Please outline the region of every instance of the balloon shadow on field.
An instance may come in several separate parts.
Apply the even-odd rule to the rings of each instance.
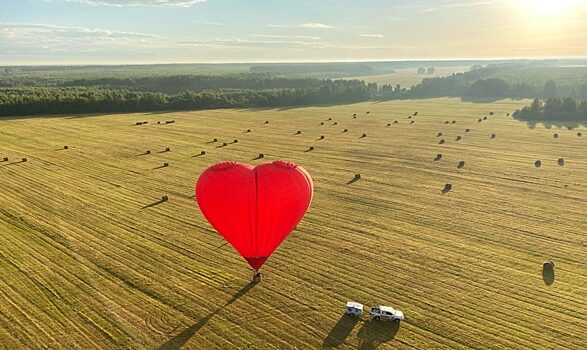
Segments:
[[[360,178],[359,177],[355,177],[353,178],[346,183],[348,185],[350,185],[360,180]]]
[[[226,302],[221,306],[200,320],[184,330],[180,333],[169,340],[157,348],[157,350],[177,350],[181,348],[203,327],[217,314],[225,308],[243,296],[257,284],[251,282],[249,283],[232,296],[231,299]]]
[[[330,332],[324,341],[322,345],[323,348],[328,348],[337,347],[343,344],[348,336],[352,331],[359,319],[358,317],[355,317],[344,314],[339,320],[334,327]]]
[[[543,267],[542,274],[544,283],[548,286],[552,285],[554,283],[555,277],[555,273],[553,268],[551,267]]]
[[[380,345],[390,341],[394,338],[400,327],[400,322],[380,321],[370,320],[365,322],[364,322],[358,334],[359,342],[358,350],[372,350],[377,349]]]
[[[162,199],[160,200],[155,202],[144,206],[140,209],[143,209],[141,210],[153,207],[161,204],[167,201]]]

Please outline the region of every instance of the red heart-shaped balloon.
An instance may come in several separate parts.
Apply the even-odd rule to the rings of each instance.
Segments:
[[[196,198],[201,211],[209,222],[247,261],[252,268],[259,269],[273,252],[301,220],[310,205],[313,194],[313,184],[310,176],[302,167],[290,162],[277,161],[256,166],[234,162],[223,162],[210,167],[201,174],[196,184]]]

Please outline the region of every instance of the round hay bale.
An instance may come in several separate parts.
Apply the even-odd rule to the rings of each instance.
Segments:
[[[315,147],[311,146],[309,148],[310,151],[314,150],[314,148]]]
[[[259,160],[261,158],[264,158],[264,154],[263,153],[259,153],[258,156]]]
[[[320,125],[324,125],[324,122],[321,122]]]
[[[353,117],[352,119],[356,119],[358,117],[354,116]]]
[[[536,160],[538,161],[534,161],[536,162],[534,163],[536,168],[540,168],[542,164],[540,160]]]
[[[492,133],[491,138],[491,139],[495,139],[496,138],[496,134],[494,133]]]
[[[554,262],[550,260],[548,260],[543,263],[543,269],[549,271],[554,269]]]
[[[459,141],[463,138],[460,136],[461,135],[457,136],[455,140],[458,141]]]
[[[398,124],[398,121],[396,119],[393,124]]]
[[[157,121],[157,124],[161,124],[161,122],[159,121]]]
[[[442,191],[443,193],[447,193],[452,190],[452,184],[448,183],[446,183]]]
[[[439,144],[444,144],[445,142],[444,138],[443,140],[442,138],[439,142]]]
[[[142,125],[142,122],[138,121],[140,122],[136,122],[135,125],[138,125],[136,126],[141,125]]]
[[[367,111],[366,114],[370,114],[370,111]]]
[[[263,123],[265,124],[269,124],[269,121],[267,120]]]
[[[343,131],[343,133],[349,132],[347,131],[349,130],[345,128]]]
[[[568,131],[572,130],[572,127],[571,126],[567,126],[567,130],[570,130]]]
[[[582,137],[582,133],[580,132],[578,132],[577,135],[578,137]]]
[[[456,120],[454,120],[450,123],[452,124],[456,124]]]
[[[338,122],[334,122],[333,125],[338,125]]]
[[[163,167],[168,167],[169,165],[169,163],[168,162],[164,162],[163,165]]]
[[[161,198],[161,201],[164,202],[168,201],[168,199],[169,199],[167,195],[163,195]]]
[[[470,131],[470,130],[468,127],[466,130],[465,128],[465,133],[469,133]]]
[[[320,140],[322,140],[326,138],[324,137],[326,136],[322,135],[320,136]]]
[[[563,166],[565,165],[565,161],[564,158],[559,158],[558,161],[557,160],[559,166]]]
[[[21,161],[23,162],[27,162],[28,161],[27,158],[22,158]]]
[[[411,122],[410,120],[410,124],[414,124],[416,122],[412,120]]]
[[[148,121],[143,121],[143,123],[141,124],[145,125],[149,123]]]
[[[388,122],[387,127],[389,127],[393,124],[389,123]]]
[[[218,142],[218,139],[216,138],[214,138],[212,142]]]
[[[479,120],[478,118],[478,122],[482,122],[482,121],[481,117]]]
[[[494,115],[494,112],[491,112],[489,113],[491,117],[492,116]]]
[[[449,124],[450,122],[449,121],[445,121],[445,124]]]
[[[228,146],[228,143],[225,142],[221,145],[225,147]]]
[[[297,130],[296,135],[300,134],[303,132],[301,130]]]
[[[363,133],[361,137],[363,138],[367,137],[367,134],[365,133]]]
[[[205,151],[201,151],[200,154],[200,155],[204,155],[207,153]]]
[[[415,116],[419,115],[418,114],[417,110],[416,113],[415,111],[413,115]]]
[[[361,174],[358,173],[354,175],[354,179],[361,179]]]
[[[436,136],[439,137],[440,137],[444,134],[442,132],[438,132]]]
[[[412,116],[408,116],[407,119],[412,119]]]
[[[145,154],[151,154],[151,151],[150,150],[146,150]]]
[[[353,113],[353,116],[356,117],[357,115],[357,113]]]
[[[3,160],[3,161],[7,162],[5,161],[9,161],[9,158],[8,157],[4,157]]]
[[[165,152],[170,152],[170,148],[168,147],[166,147]]]
[[[251,132],[251,129],[247,129],[246,132],[249,133]]]
[[[70,148],[66,145],[62,148],[65,150],[69,149]]]
[[[487,120],[487,116],[486,116],[482,118],[484,119],[482,120]]]
[[[238,143],[238,139],[234,139],[233,142],[234,143]]]
[[[509,111],[506,115],[507,116],[509,117],[510,115]]]
[[[330,117],[329,116],[328,121],[331,121],[333,119]]]
[[[559,137],[559,136],[556,132],[553,136],[554,139],[558,139]]]
[[[442,159],[443,155],[439,153],[438,153],[434,159],[434,161],[438,161],[438,160]]]
[[[459,168],[463,168],[465,165],[465,161],[461,161],[459,162],[457,167]]]

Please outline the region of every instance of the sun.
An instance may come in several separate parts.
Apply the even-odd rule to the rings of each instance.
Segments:
[[[521,6],[526,10],[528,10],[540,15],[546,16],[559,15],[568,12],[577,6],[580,2],[580,0],[518,0]]]

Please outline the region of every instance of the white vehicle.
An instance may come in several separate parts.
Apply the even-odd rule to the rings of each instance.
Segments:
[[[404,315],[402,311],[396,310],[391,307],[385,306],[378,306],[380,305],[371,307],[370,311],[372,320],[391,320],[395,322],[399,322],[404,320]]]
[[[355,302],[350,301],[346,303],[345,312],[345,314],[351,316],[360,317],[363,313],[363,304],[362,304]]]

